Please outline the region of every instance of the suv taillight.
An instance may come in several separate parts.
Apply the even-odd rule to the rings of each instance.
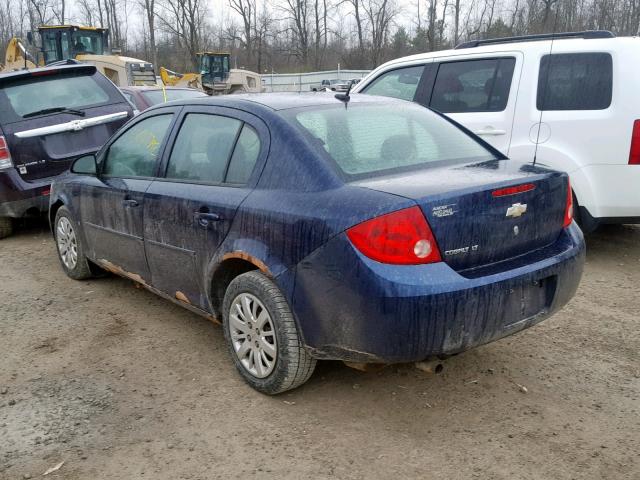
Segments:
[[[13,167],[13,164],[11,156],[5,137],[0,135],[0,170],[11,168]]]
[[[415,206],[377,217],[354,226],[347,230],[347,236],[355,247],[366,256],[381,263],[410,265],[440,262],[441,258],[438,246],[426,219],[418,206]]]
[[[573,220],[574,212],[573,198],[572,191],[569,178],[567,178],[567,194],[565,210],[563,227],[565,228],[571,225]]]
[[[635,120],[633,127],[631,143],[628,165],[640,165],[640,120]]]

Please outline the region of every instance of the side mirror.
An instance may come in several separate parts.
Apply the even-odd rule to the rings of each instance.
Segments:
[[[97,164],[95,155],[86,155],[75,160],[72,165],[70,171],[76,174],[90,175],[94,176],[97,175]]]

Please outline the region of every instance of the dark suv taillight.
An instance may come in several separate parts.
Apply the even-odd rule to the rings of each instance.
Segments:
[[[569,178],[567,178],[567,194],[563,227],[567,227],[570,226],[573,220],[574,214],[573,195],[571,186]]]
[[[628,165],[640,165],[640,120],[635,120],[633,127],[631,143]]]
[[[5,137],[0,135],[0,170],[8,169],[13,167],[13,164],[11,156]]]

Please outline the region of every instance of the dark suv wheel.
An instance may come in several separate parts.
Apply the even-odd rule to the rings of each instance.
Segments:
[[[11,218],[7,217],[0,217],[0,239],[5,238],[9,236],[13,233],[13,221]]]
[[[225,337],[232,357],[237,369],[243,377],[254,389],[270,395],[277,394],[300,386],[309,379],[317,362],[304,348],[295,322],[286,300],[276,285],[262,273],[252,271],[236,277],[229,286],[224,297],[223,312],[223,324]]]

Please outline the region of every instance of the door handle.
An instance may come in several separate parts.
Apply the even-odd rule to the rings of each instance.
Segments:
[[[486,128],[473,132],[477,135],[494,136],[505,135],[507,132],[504,130],[496,129],[489,127],[484,127]]]
[[[209,227],[214,222],[222,221],[224,219],[219,214],[206,212],[195,212],[194,217],[197,223],[201,226],[205,228]]]
[[[123,202],[123,206],[124,204],[125,208],[131,208],[139,206],[139,204],[136,200],[130,199],[126,199]]]

